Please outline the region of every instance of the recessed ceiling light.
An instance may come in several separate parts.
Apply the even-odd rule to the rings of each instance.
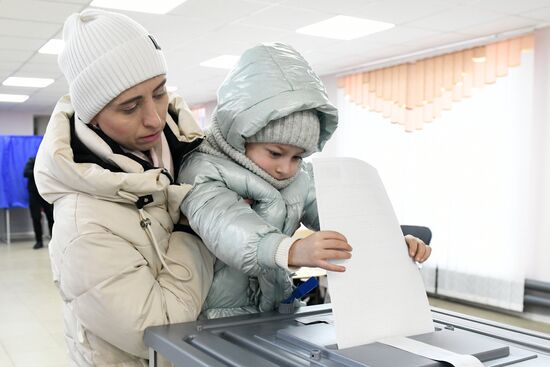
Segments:
[[[6,86],[29,87],[42,88],[47,86],[53,83],[55,79],[45,78],[38,78],[16,77],[10,77],[5,80],[2,84]]]
[[[64,47],[64,41],[60,39],[51,39],[39,49],[38,52],[42,54],[53,54],[55,55],[60,54]]]
[[[367,19],[348,16],[339,15],[320,22],[316,23],[297,29],[296,32],[309,35],[334,39],[349,40],[358,38],[392,28],[396,25]]]
[[[0,94],[0,102],[5,102],[20,103],[26,101],[29,97],[28,95],[24,95],[6,94]]]
[[[157,0],[153,1],[145,0],[95,0],[90,3],[90,6],[104,8],[123,10],[156,14],[166,14],[187,0]]]
[[[169,92],[173,92],[177,90],[179,88],[176,86],[167,86],[167,91]]]
[[[238,62],[239,58],[239,56],[231,55],[222,55],[217,57],[204,61],[200,63],[200,66],[206,67],[226,69],[230,69]]]

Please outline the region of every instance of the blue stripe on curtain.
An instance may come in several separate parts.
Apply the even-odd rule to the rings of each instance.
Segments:
[[[0,208],[28,207],[27,179],[23,175],[24,168],[29,158],[36,155],[39,146],[42,140],[43,136],[0,136]]]

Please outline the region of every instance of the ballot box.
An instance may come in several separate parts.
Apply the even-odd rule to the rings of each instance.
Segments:
[[[199,320],[194,322],[151,327],[146,330],[144,340],[150,351],[149,366],[156,366],[159,354],[177,366],[187,367],[196,366],[305,366],[418,367],[450,366],[446,363],[439,362],[380,343],[373,343],[342,349],[337,348],[331,305],[305,306],[290,314],[272,312],[210,320]],[[436,308],[431,308],[436,331],[410,337],[416,340],[457,353],[474,355],[486,366],[516,366],[520,367],[535,366],[550,367],[550,335]]]

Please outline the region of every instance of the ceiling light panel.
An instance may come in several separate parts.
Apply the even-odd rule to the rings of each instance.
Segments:
[[[207,67],[225,69],[231,69],[238,62],[239,58],[239,56],[231,55],[222,55],[217,57],[204,61],[200,63],[200,66]]]
[[[24,87],[41,88],[46,87],[54,82],[54,79],[46,78],[38,78],[16,77],[9,77],[1,84],[8,86]]]
[[[15,103],[21,103],[26,101],[29,97],[28,95],[24,95],[6,94],[0,94],[0,102]]]
[[[361,18],[339,15],[295,30],[298,33],[320,37],[343,40],[350,40],[362,37],[389,29],[394,27],[394,24],[382,22]]]
[[[55,55],[60,54],[64,47],[64,41],[60,39],[51,39],[39,49],[38,52],[42,54],[50,54]]]
[[[145,0],[95,0],[90,3],[90,6],[104,8],[122,10],[140,12],[154,14],[166,14],[186,1],[187,0],[157,0],[153,1]]]

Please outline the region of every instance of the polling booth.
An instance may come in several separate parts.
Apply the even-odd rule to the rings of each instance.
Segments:
[[[22,136],[0,135],[0,173],[0,208],[4,211],[5,221],[5,239],[8,244],[11,242],[11,236],[10,209],[15,208],[25,208],[29,206],[27,187],[27,180],[23,175],[24,168],[29,158],[35,156],[43,137],[41,136]]]

